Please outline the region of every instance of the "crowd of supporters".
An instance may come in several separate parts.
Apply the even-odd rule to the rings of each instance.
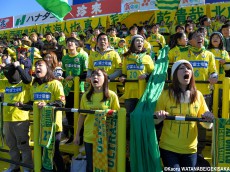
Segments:
[[[39,60],[51,69],[56,80],[61,81],[66,99],[65,107],[74,107],[73,78],[77,76],[81,77],[80,90],[81,93],[88,92],[88,88],[96,87],[99,82],[95,77],[103,75],[108,76],[108,81],[117,80],[117,83],[109,82],[108,85],[111,90],[124,100],[124,106],[127,111],[127,133],[129,133],[129,115],[134,109],[141,95],[138,94],[138,86],[133,83],[125,83],[124,80],[147,80],[149,76],[154,69],[154,63],[157,59],[160,50],[169,44],[170,49],[168,56],[169,62],[173,63],[179,60],[185,59],[191,63],[195,81],[209,81],[209,83],[203,84],[196,84],[196,88],[202,93],[210,112],[212,109],[212,98],[213,86],[218,80],[222,81],[230,67],[226,62],[230,62],[230,21],[224,16],[217,16],[210,18],[207,16],[201,16],[197,22],[193,21],[190,17],[187,17],[186,23],[176,24],[172,21],[166,25],[164,21],[157,23],[150,23],[146,21],[140,24],[134,24],[128,29],[125,24],[119,23],[112,25],[108,28],[100,27],[95,28],[89,27],[84,30],[79,25],[70,35],[66,36],[64,32],[47,33],[43,34],[34,32],[29,35],[24,32],[21,36],[15,35],[12,39],[4,38],[0,38],[0,79],[6,80],[4,69],[11,64],[17,67],[14,63],[18,61],[24,72],[36,78],[42,71],[38,68]],[[201,154],[206,142],[205,139],[206,131],[198,125],[198,154]],[[64,128],[63,135],[68,139],[66,143],[72,143],[74,136],[73,128],[70,127]],[[66,113],[67,124],[73,127],[73,113]],[[85,101],[90,101],[90,97],[94,96],[94,92],[83,96]],[[78,128],[76,143],[80,144],[80,129]],[[219,118],[221,114],[221,104],[219,104]],[[91,140],[86,140],[86,144],[90,146]],[[39,85],[46,81],[37,81]],[[129,143],[129,134],[127,134],[127,143]],[[220,88],[220,99],[221,100],[222,91]],[[85,116],[81,116],[81,120],[85,119]],[[103,71],[95,71],[99,69],[103,69]],[[88,170],[92,171],[92,165]],[[92,107],[92,109],[97,109],[97,107]],[[79,122],[83,126],[83,121]],[[107,94],[102,100],[106,99]],[[170,72],[168,77],[170,80]],[[16,122],[12,119],[11,122]],[[12,168],[18,168],[14,166]]]

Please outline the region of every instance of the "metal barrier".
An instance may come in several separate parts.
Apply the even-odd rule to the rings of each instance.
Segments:
[[[229,118],[229,103],[230,99],[229,95],[230,85],[230,78],[224,78],[223,83],[223,89],[222,104],[222,118],[230,119]]]
[[[182,116],[166,116],[165,120],[169,120],[184,121],[189,121],[204,122],[208,122],[203,118],[192,117]],[[154,119],[157,119],[156,115],[153,115]],[[214,121],[210,122],[211,123]]]
[[[125,171],[126,143],[126,133],[123,131],[126,131],[126,110],[123,108],[121,108],[118,112],[118,132],[117,136],[118,140],[117,147],[117,151],[118,155],[117,160],[117,171],[121,171],[121,172]],[[34,134],[34,160],[34,170],[36,172],[40,172],[41,168],[42,168],[41,157],[42,157],[41,152],[41,148],[39,145],[39,132],[38,133],[38,138],[36,134]],[[57,107],[56,106],[55,111],[61,111],[79,113],[87,113],[94,114],[95,112],[96,111],[89,110],[85,110],[73,108],[67,108]],[[17,162],[5,159],[2,159],[3,160],[7,162],[13,163],[25,167],[32,169],[33,169],[33,168],[25,164],[21,163],[17,163]],[[40,120],[37,121],[34,121],[34,128],[36,127],[38,131],[40,127],[39,122]],[[24,105],[22,107],[27,108],[32,110],[34,106],[30,105]],[[3,103],[4,106],[15,106],[15,104],[11,103]]]
[[[10,159],[2,158],[0,156],[0,161],[2,161],[17,165],[30,169],[33,169],[33,166],[23,163],[15,161]],[[9,103],[4,103],[3,101],[2,106],[15,106],[15,104]],[[1,152],[9,153],[9,150],[4,149],[0,149]],[[27,108],[31,106],[26,105],[22,107],[27,107]]]

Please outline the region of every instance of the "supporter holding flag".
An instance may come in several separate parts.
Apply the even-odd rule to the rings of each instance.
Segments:
[[[129,152],[130,130],[130,114],[135,108],[137,104],[139,99],[142,95],[139,94],[138,87],[138,80],[143,80],[147,79],[153,70],[154,69],[154,65],[152,60],[150,56],[146,54],[146,49],[144,49],[144,38],[140,35],[136,35],[132,37],[131,45],[128,51],[124,54],[122,70],[122,76],[119,78],[120,82],[124,83],[126,79],[135,81],[137,82],[126,82],[125,85],[125,92],[123,96],[121,97],[125,100],[126,116],[126,129],[127,151],[127,156],[129,156]],[[129,163],[129,159],[127,159],[127,169],[128,171],[130,167]]]

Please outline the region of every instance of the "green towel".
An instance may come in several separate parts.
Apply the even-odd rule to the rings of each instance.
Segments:
[[[220,171],[225,172],[229,171],[230,167],[230,148],[230,119],[219,118],[215,118],[213,128],[213,154],[212,158],[213,162],[213,167],[226,167],[224,168],[226,169],[222,168],[222,170],[217,170]]]
[[[42,164],[45,169],[52,170],[53,168],[53,161],[54,151],[55,145],[54,147],[55,141],[55,129],[56,131],[55,117],[54,108],[56,107],[48,106],[44,106],[41,111],[40,122],[40,136],[39,145],[43,147]]]
[[[167,76],[168,62],[167,54],[169,49],[167,45],[160,52],[158,59],[155,63],[155,68],[149,79],[146,89],[143,95],[139,101],[134,111],[132,112],[130,118],[131,126],[130,133],[131,131],[130,144],[130,154],[131,172],[161,172],[162,168],[158,143],[156,135],[155,127],[153,118],[153,114],[156,106],[156,103],[163,89],[165,81]]]

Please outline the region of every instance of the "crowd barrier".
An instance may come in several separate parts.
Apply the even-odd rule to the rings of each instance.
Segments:
[[[126,126],[126,112],[124,108],[121,108],[118,113],[118,142],[117,171],[121,172],[125,171],[126,151],[126,134],[125,130]],[[217,117],[218,107],[218,99],[219,93],[218,88],[222,85],[223,90],[222,105],[222,118],[229,119],[229,103],[230,99],[229,95],[230,85],[230,78],[224,78],[223,82],[219,80],[215,87],[213,94],[213,112],[216,118]],[[34,151],[34,165],[34,171],[38,172],[42,169],[41,156],[41,148],[38,143],[39,137],[39,115],[33,115],[33,129]],[[77,124],[79,113],[91,113],[91,111],[87,111],[79,109],[80,101],[80,95],[79,88],[80,78],[75,76],[74,83],[74,108],[56,108],[56,110],[65,111],[69,111],[74,112],[74,130],[76,133]],[[145,91],[146,82],[142,80],[139,80],[139,93],[143,95],[144,89]],[[177,120],[202,121],[202,118],[183,119],[180,117],[172,117],[174,118],[169,117],[170,120]],[[4,162],[14,163],[28,168],[32,168],[25,164],[21,163],[17,163],[13,161],[4,158],[0,158],[0,161],[6,161]],[[78,151],[79,147],[76,145],[74,150],[72,150],[74,155],[76,155],[80,152]],[[208,83],[208,81],[196,81],[196,83]],[[9,104],[2,104],[8,106],[14,106],[14,104]],[[169,79],[166,83],[170,83]],[[113,82],[119,82],[117,81],[110,81]],[[126,81],[129,82],[135,82],[133,81]]]

